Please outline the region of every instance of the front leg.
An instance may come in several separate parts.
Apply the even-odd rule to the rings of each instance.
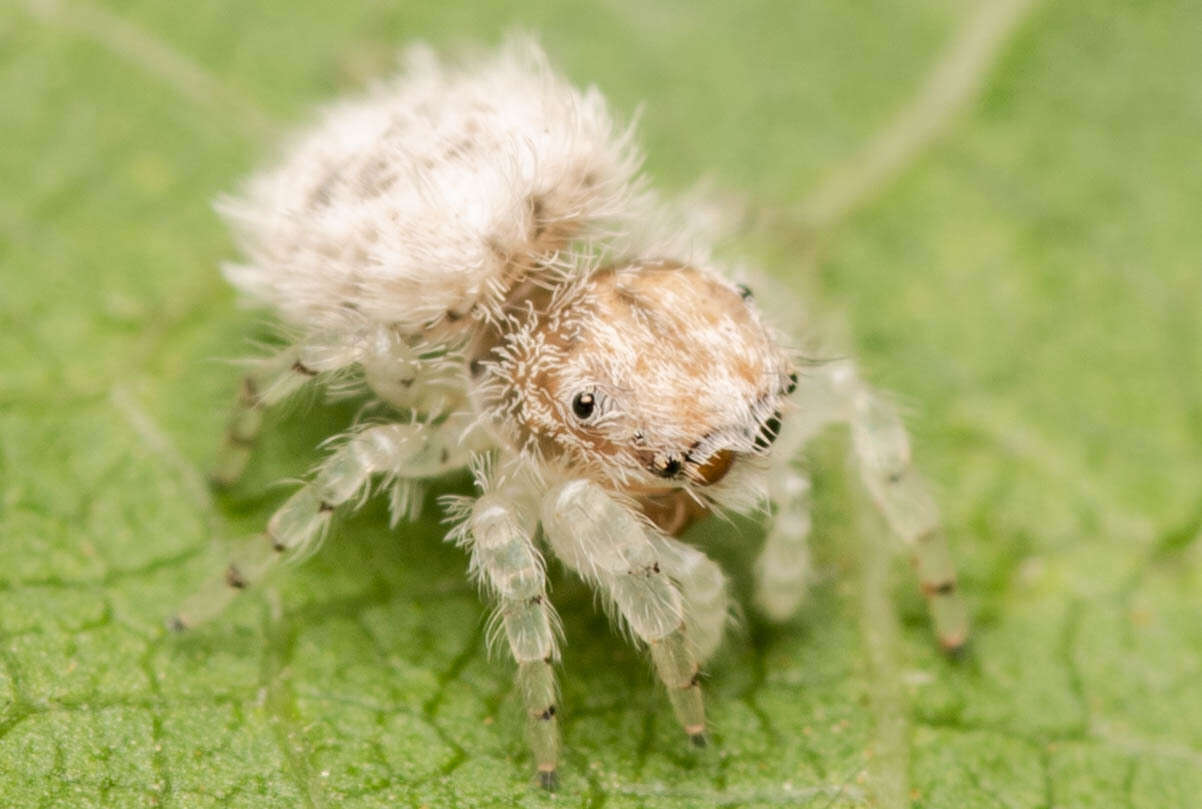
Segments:
[[[557,716],[555,675],[553,665],[558,659],[557,618],[547,596],[543,560],[533,543],[535,520],[513,498],[501,493],[486,493],[469,505],[458,503],[455,507],[464,519],[448,538],[471,551],[470,571],[497,604],[496,619],[518,668],[516,682],[526,711],[529,737],[541,786],[549,790],[555,788],[560,741]]]
[[[796,612],[804,599],[811,569],[811,560],[808,541],[811,528],[810,502],[811,484],[808,476],[794,466],[792,458],[786,456],[783,462],[774,464],[769,483],[769,493],[774,509],[763,546],[756,563],[756,603],[767,616],[778,621],[786,620]]]
[[[711,657],[721,644],[731,613],[726,577],[719,565],[699,550],[677,539],[652,531],[649,536],[661,568],[680,589],[684,606],[686,635],[699,663],[703,663]]]
[[[840,418],[849,424],[853,446],[864,484],[891,529],[912,551],[921,589],[927,599],[935,631],[941,645],[950,652],[958,651],[967,641],[968,623],[966,608],[958,590],[956,572],[942,527],[938,508],[926,482],[912,463],[908,434],[896,410],[883,395],[864,384],[849,363],[833,363],[823,370],[840,406]]]
[[[647,644],[658,675],[667,688],[675,714],[694,745],[705,745],[705,715],[699,680],[699,665],[695,645],[686,634],[685,600],[668,573],[656,529],[639,517],[632,506],[615,501],[601,486],[585,480],[574,480],[552,487],[543,498],[541,509],[542,524],[550,545],[563,562],[599,590],[634,636]]]

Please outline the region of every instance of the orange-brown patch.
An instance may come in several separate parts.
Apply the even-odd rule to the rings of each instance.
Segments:
[[[699,482],[705,485],[709,485],[718,482],[725,476],[732,466],[736,457],[736,453],[730,450],[722,450],[711,455],[704,464],[696,468],[694,475]]]

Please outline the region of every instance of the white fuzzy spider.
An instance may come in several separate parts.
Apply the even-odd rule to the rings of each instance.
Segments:
[[[495,627],[513,656],[541,784],[554,786],[559,746],[554,665],[559,657],[560,627],[546,591],[542,545],[593,586],[634,639],[646,645],[680,722],[693,743],[704,744],[706,724],[697,672],[721,641],[729,610],[724,574],[706,555],[676,538],[694,519],[712,510],[770,513],[766,541],[758,563],[758,605],[772,619],[791,616],[803,597],[808,569],[808,478],[795,464],[803,444],[830,422],[849,423],[862,479],[895,533],[912,547],[940,642],[954,650],[966,640],[966,621],[934,502],[911,464],[906,432],[890,404],[863,384],[850,362],[802,363],[791,356],[743,287],[732,282],[697,249],[698,237],[666,239],[658,202],[642,189],[630,131],[617,131],[597,90],[578,91],[549,69],[542,53],[530,42],[513,42],[494,56],[462,66],[443,65],[424,49],[412,50],[403,76],[326,110],[319,124],[294,142],[281,165],[252,179],[241,197],[219,205],[238,235],[247,262],[224,268],[231,283],[275,312],[300,338],[248,374],[213,477],[226,485],[240,477],[266,409],[311,382],[332,382],[392,408],[394,420],[356,424],[304,485],[274,513],[262,540],[242,548],[219,583],[189,600],[171,623],[179,629],[206,619],[280,560],[314,548],[340,505],[361,503],[377,477],[390,494],[393,523],[421,507],[420,480],[471,465],[479,496],[446,498],[453,541],[470,553],[470,573],[497,605]]]

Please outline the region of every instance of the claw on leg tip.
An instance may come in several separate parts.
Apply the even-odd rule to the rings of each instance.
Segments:
[[[549,792],[554,792],[558,786],[558,779],[556,769],[540,769],[538,772],[539,784],[541,788]]]

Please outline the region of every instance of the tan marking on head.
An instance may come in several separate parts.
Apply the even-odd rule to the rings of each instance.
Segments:
[[[579,285],[574,294],[546,308],[528,334],[535,356],[514,364],[512,379],[523,394],[519,431],[545,453],[564,456],[584,473],[600,468],[599,476],[624,480],[626,486],[709,484],[722,480],[741,453],[752,451],[763,420],[778,408],[782,384],[788,373],[788,361],[772,334],[734,287],[705,270],[667,261],[610,267],[597,271]],[[581,394],[592,396],[597,408],[586,417],[572,411],[572,400]]]

